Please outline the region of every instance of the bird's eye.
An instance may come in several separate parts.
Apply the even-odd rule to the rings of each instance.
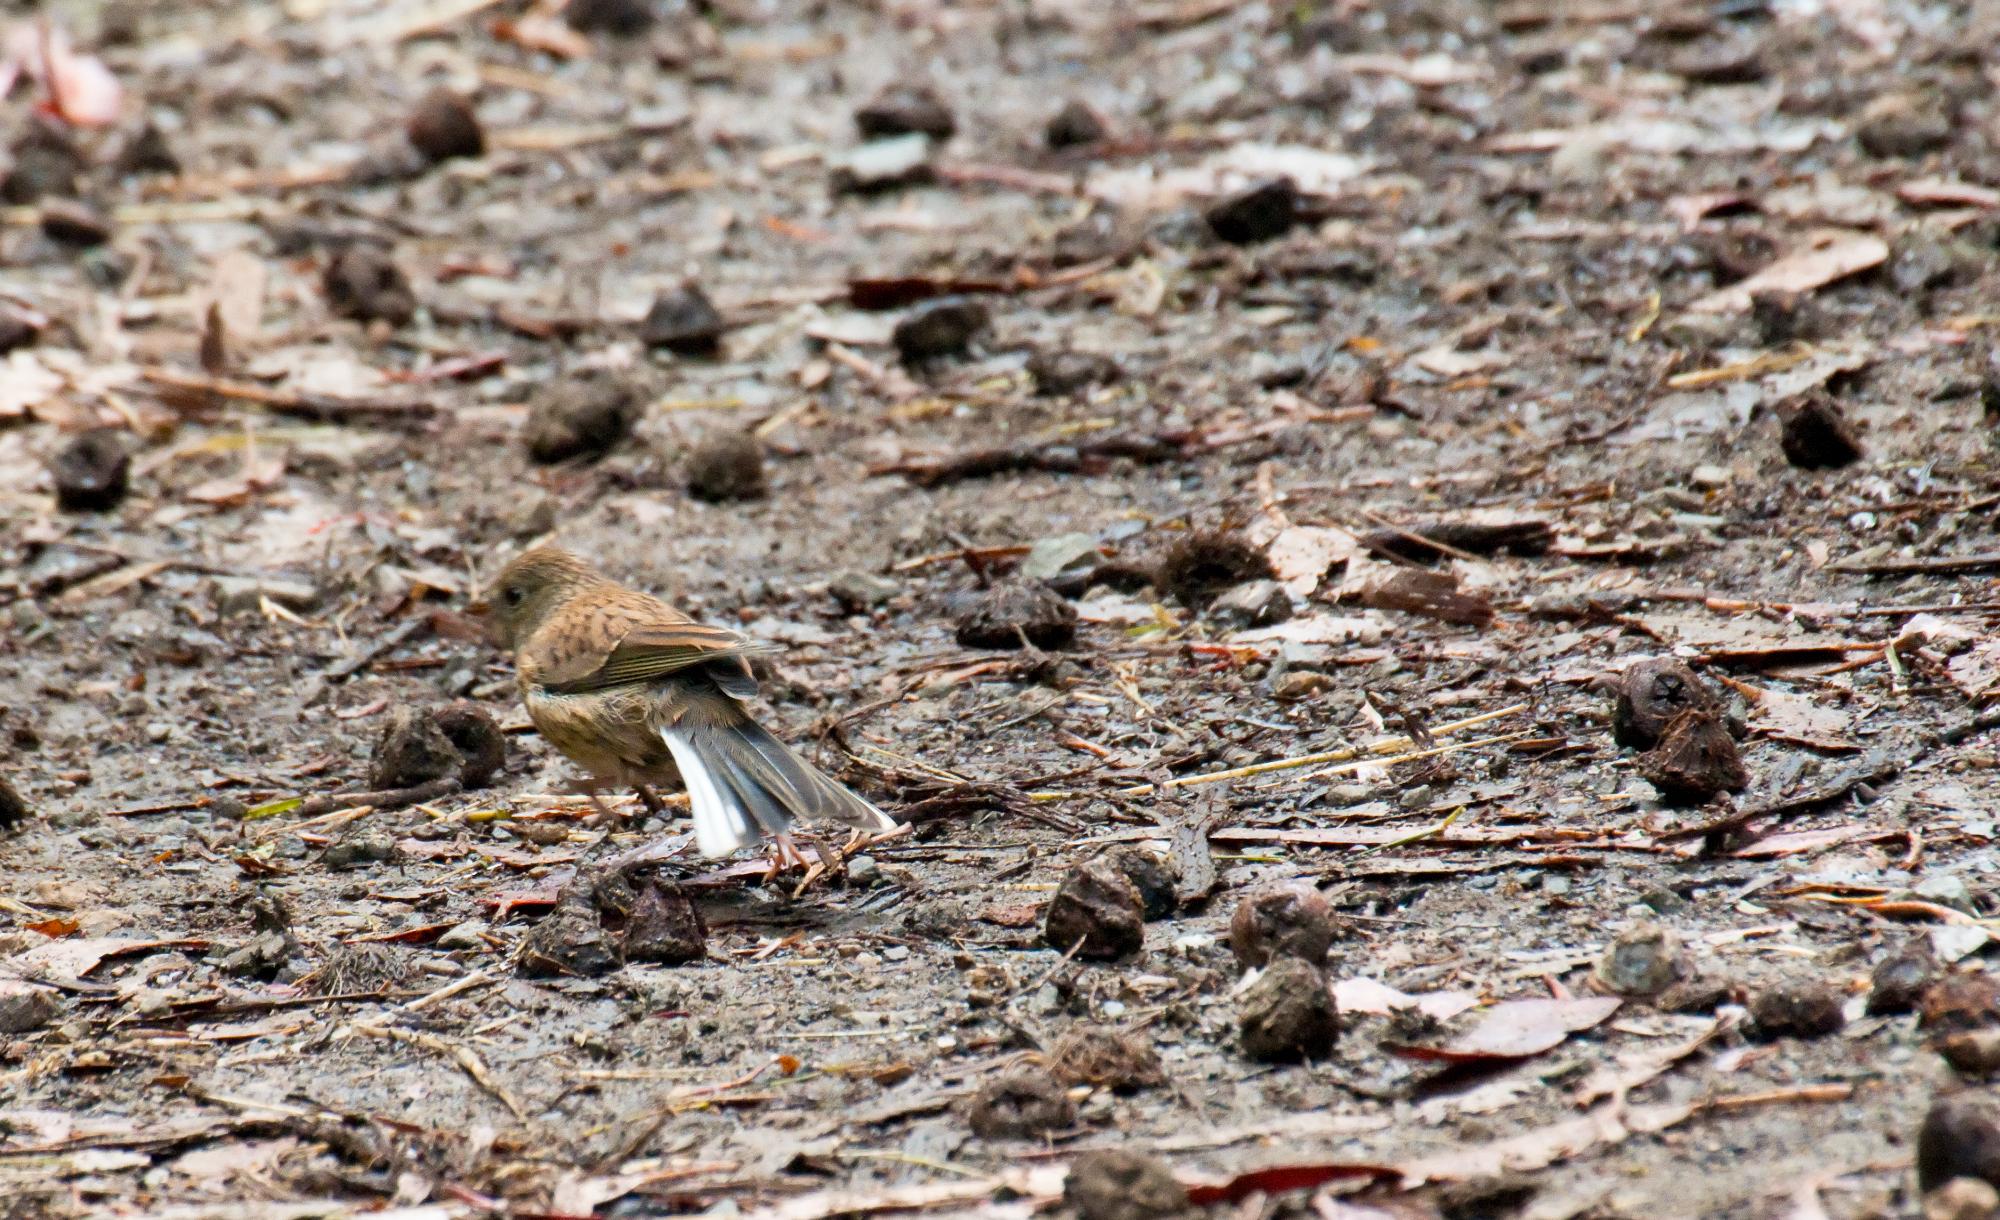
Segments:
[[[525,600],[525,591],[519,586],[509,586],[503,592],[503,598],[509,606],[518,606]]]

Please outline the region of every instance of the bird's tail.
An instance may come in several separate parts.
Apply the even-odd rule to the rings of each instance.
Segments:
[[[723,856],[763,838],[787,833],[796,821],[829,823],[870,831],[893,829],[896,821],[819,770],[748,718],[730,724],[688,723],[689,718],[659,729],[688,788],[699,850],[707,857]]]

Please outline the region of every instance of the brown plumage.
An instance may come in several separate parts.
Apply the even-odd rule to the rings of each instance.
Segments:
[[[886,815],[810,765],[753,721],[741,702],[757,689],[745,658],[768,648],[727,629],[698,623],[654,597],[617,585],[565,549],[538,546],[513,560],[493,583],[487,609],[502,645],[514,651],[519,685],[530,717],[543,736],[600,782],[639,787],[680,778],[688,788],[699,848],[707,856],[723,855],[769,835],[788,848],[787,834],[796,819],[880,831],[897,825]]]

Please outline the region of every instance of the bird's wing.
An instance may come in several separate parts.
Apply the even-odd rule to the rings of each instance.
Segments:
[[[650,597],[636,596],[580,600],[552,619],[535,643],[532,683],[551,693],[574,694],[631,684],[640,684],[692,668],[716,665],[711,675],[733,695],[737,686],[753,689],[743,658],[776,649],[725,628],[697,623]]]

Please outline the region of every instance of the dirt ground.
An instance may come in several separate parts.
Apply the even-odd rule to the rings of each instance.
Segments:
[[[13,6],[0,216],[0,1217],[1170,1215],[1792,1217],[1920,1215],[1916,1133],[1935,1098],[1980,1086],[2000,802],[1980,717],[1999,674],[2000,7],[1902,0],[569,4],[576,26],[643,11],[635,33],[580,33],[523,0]],[[507,663],[464,612],[504,560],[550,537],[697,615],[782,644],[758,714],[829,770],[911,825],[802,891],[753,860],[706,861],[624,795],[614,823],[573,792],[571,769],[526,724]],[[504,767],[378,775],[379,743],[403,715],[470,699],[505,730]],[[1244,899],[1290,883],[1332,944],[1246,975],[1229,924]],[[644,961],[626,899],[692,901],[706,925],[705,957]],[[1068,1192],[1064,1170],[1093,1149],[1158,1158],[1174,1181]],[[1174,873],[1139,936],[1113,847],[1151,852]],[[1615,693],[1654,680],[1692,711],[1638,735],[1614,723]],[[1262,1051],[1240,1027],[1275,996],[1280,1028]],[[698,284],[720,317],[654,301]]]

